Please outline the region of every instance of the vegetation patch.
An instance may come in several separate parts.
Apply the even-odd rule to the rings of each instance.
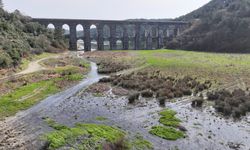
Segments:
[[[168,109],[165,110],[159,113],[161,116],[159,122],[164,125],[166,126],[177,127],[178,127],[181,121],[181,120],[175,117],[176,113],[175,111]]]
[[[0,94],[1,95],[0,100],[0,118],[2,119],[9,116],[14,114],[21,110],[24,110],[35,104],[39,101],[44,99],[50,95],[58,92],[70,86],[83,79],[86,72],[87,72],[88,68],[80,66],[76,63],[74,63],[75,66],[69,65],[53,68],[46,70],[41,71],[18,78],[13,77],[8,81],[1,83],[0,88],[3,89]],[[83,65],[86,66],[88,65]]]
[[[44,52],[59,52],[66,49],[68,45],[66,39],[63,35],[61,29],[56,29],[55,32],[52,32],[45,27],[36,22],[32,22],[31,18],[27,16],[24,16],[17,10],[12,13],[10,13],[0,8],[0,65],[0,69],[7,69],[11,68],[15,69],[19,67],[21,63],[23,58],[27,58],[35,54],[40,54]],[[24,65],[20,67],[24,67],[28,64],[24,60]]]
[[[52,80],[45,80],[47,81],[42,81],[34,83],[31,83],[29,84],[16,89],[12,93],[4,95],[5,96],[0,97],[0,118],[7,117],[11,115],[13,115],[17,112],[21,110],[27,109],[29,107],[33,105],[40,100],[44,99],[46,97],[51,94],[55,93],[59,91],[59,88],[55,86],[54,81]]]
[[[110,82],[113,86],[118,86],[131,91],[137,91],[135,92],[134,92],[128,96],[129,103],[134,103],[139,97],[140,96],[149,98],[155,96],[159,100],[161,105],[165,104],[165,100],[170,99],[177,98],[185,96],[189,96],[193,94],[193,93],[196,94],[203,91],[208,89],[212,86],[212,82],[208,80],[204,81],[199,81],[195,78],[188,76],[183,77],[179,78],[168,76],[163,75],[161,71],[157,70],[159,71],[141,71],[135,72],[131,74],[117,75],[113,75],[109,78],[104,78],[99,82],[104,83]]]
[[[152,143],[151,143],[143,138],[142,136],[138,135],[136,135],[133,139],[129,140],[131,141],[129,148],[130,146],[130,149],[143,150],[149,150],[153,149],[153,147]]]
[[[217,111],[217,112],[221,113],[225,116],[232,116],[235,118],[241,118],[239,117],[244,116],[248,113],[246,112],[250,112],[250,94],[241,89],[237,89],[232,92],[231,92],[227,90],[223,90],[212,92],[210,92],[207,94],[209,102],[210,101],[214,101],[214,107]]]
[[[180,124],[181,120],[175,117],[176,113],[175,111],[169,109],[165,109],[167,110],[164,110],[159,113],[161,116],[159,122],[165,126],[153,126],[149,132],[150,133],[159,137],[164,138],[162,139],[173,140],[177,140],[177,139],[185,137],[185,133],[183,131],[185,131],[186,129],[184,130],[184,127],[181,127]],[[181,130],[182,129],[182,132]]]
[[[126,133],[119,129],[105,125],[99,124],[82,124],[78,123],[73,127],[71,128],[57,123],[53,120],[49,118],[44,119],[49,125],[56,130],[44,135],[42,138],[48,142],[48,149],[61,149],[65,148],[70,149],[100,149],[111,148],[125,150],[133,149],[137,150],[152,149],[152,144],[141,137],[137,136],[132,141],[125,140]]]
[[[105,52],[101,52],[85,53],[84,56],[91,60],[96,62],[98,66],[98,73],[104,74],[108,74],[118,72],[127,69],[131,68],[132,66],[136,64],[136,59],[138,58],[132,57],[128,54],[130,53],[118,51],[114,52],[106,51]]]
[[[95,119],[98,121],[106,121],[108,119],[106,118],[101,116],[97,116]]]
[[[97,97],[101,97],[105,95],[105,93],[109,91],[110,89],[109,85],[101,83],[97,83],[92,85],[86,89],[86,92],[89,92],[93,94],[93,96]]]
[[[158,126],[153,126],[151,130],[149,132],[152,134],[167,140],[175,140],[185,137],[185,134],[181,131],[179,131],[175,129],[170,127]]]

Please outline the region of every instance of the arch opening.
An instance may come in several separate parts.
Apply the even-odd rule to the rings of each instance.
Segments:
[[[96,51],[98,49],[97,40],[93,39],[92,41],[91,39],[91,51]]]
[[[152,30],[151,34],[152,32],[151,36],[152,34],[152,49],[157,49],[158,47],[158,33],[159,35],[158,30],[156,26],[153,26],[151,32]]]
[[[77,50],[84,51],[84,40],[80,39],[78,39],[77,42]]]
[[[136,33],[135,29],[135,25],[128,25],[128,37],[130,38],[135,37],[135,33]]]
[[[141,26],[140,31],[139,35],[140,33],[140,41],[139,39],[140,43],[140,47],[141,49],[145,49],[146,47],[146,27],[145,26]]]
[[[108,25],[104,25],[103,30],[103,37],[105,40],[110,38],[110,27]]]
[[[123,28],[122,27],[118,25],[117,27],[116,25],[116,38],[122,38],[123,36]]]
[[[55,27],[52,23],[50,23],[47,25],[47,29],[50,31],[53,31],[54,33]]]
[[[116,49],[118,50],[122,50],[123,48],[123,44],[122,39],[121,41],[120,39],[116,41]]]
[[[104,25],[103,28],[103,38],[104,42],[103,40],[104,48],[104,50],[110,50],[111,46],[110,45],[110,36],[111,38],[110,31],[110,27],[108,25]]]
[[[90,26],[90,31],[91,45],[91,51],[94,51],[98,49],[97,41],[98,35],[98,33],[96,25],[95,26],[94,24]]]
[[[76,32],[78,40],[79,39],[83,39],[84,37],[84,29],[82,25],[80,24],[79,23],[76,27]]]
[[[63,34],[61,35],[65,37],[65,41],[67,44],[68,49],[70,45],[70,29],[69,25],[65,24],[63,25],[62,26],[60,30],[62,31],[58,31],[59,33],[57,34]],[[57,30],[56,31],[57,33]]]
[[[62,26],[63,34],[64,36],[69,37],[70,33],[70,29],[69,25],[65,24]]]
[[[110,50],[110,41],[108,40],[104,40],[104,50]]]
[[[129,44],[129,50],[131,50],[135,49],[135,40],[134,39],[136,38],[129,38],[129,42],[128,40]]]

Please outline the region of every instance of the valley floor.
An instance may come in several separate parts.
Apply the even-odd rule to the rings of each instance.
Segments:
[[[115,135],[125,133],[124,138],[129,140],[122,149],[135,149],[139,150],[150,149],[162,150],[169,149],[194,150],[199,149],[239,149],[248,150],[250,147],[249,143],[250,135],[250,117],[248,113],[237,119],[228,116],[224,116],[215,109],[213,101],[207,100],[206,93],[223,89],[230,91],[240,88],[249,94],[248,90],[250,83],[248,76],[250,72],[250,55],[244,54],[222,54],[195,52],[168,50],[162,50],[148,51],[144,50],[142,51],[102,51],[90,52],[82,54],[80,59],[87,59],[92,61],[89,66],[92,70],[77,85],[66,88],[61,88],[59,93],[48,97],[33,106],[29,104],[30,109],[25,105],[26,110],[19,112],[18,109],[8,109],[9,113],[5,113],[6,107],[9,107],[13,99],[9,96],[1,96],[0,101],[8,101],[3,103],[5,107],[0,107],[0,113],[10,117],[5,117],[0,123],[0,132],[2,136],[0,138],[0,149],[89,149],[100,146],[104,149],[115,149],[124,142],[111,138]],[[184,136],[174,140],[167,140],[149,133],[155,125],[183,132]],[[162,124],[160,112],[167,109],[175,111],[179,121],[178,125],[166,125],[174,119],[166,120],[164,126]],[[50,60],[42,63],[43,67],[55,68],[61,65],[64,67],[69,61],[59,61],[51,58]],[[190,88],[190,94],[180,93],[178,88],[190,86],[185,83],[186,79],[196,83],[198,87],[205,86],[203,89]],[[203,96],[205,99],[201,107],[192,107],[193,100]],[[169,85],[176,87],[171,99],[167,93],[167,88],[174,88]],[[61,70],[53,75],[48,76],[48,79],[56,77],[62,78]],[[23,95],[15,99],[26,101],[27,96]],[[138,93],[141,95],[136,98],[130,101],[132,95]],[[172,139],[175,135],[168,132],[165,136]],[[147,97],[141,96],[151,93],[146,91],[152,91],[152,96]],[[133,141],[138,141],[133,143],[131,140],[138,136],[142,138]],[[57,123],[52,125],[47,120],[52,120]],[[79,130],[80,125],[77,123],[81,123],[84,130]],[[84,65],[77,63],[71,63],[80,66]],[[68,77],[66,72],[64,71],[68,79],[74,77]],[[162,102],[161,98],[164,98],[164,105]],[[165,90],[163,95],[160,90]],[[100,127],[95,125],[106,125]],[[66,86],[67,82],[61,85]],[[2,86],[1,90],[7,87]],[[164,86],[161,86],[162,82],[164,82]],[[105,132],[110,131],[110,135]],[[208,82],[210,86],[206,87]],[[178,84],[182,85],[177,88]],[[112,127],[111,131],[108,127]]]

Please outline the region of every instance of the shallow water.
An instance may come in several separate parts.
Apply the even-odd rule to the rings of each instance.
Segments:
[[[128,105],[127,97],[117,97],[112,94],[112,90],[104,97],[95,97],[90,94],[83,91],[87,87],[97,82],[103,76],[97,74],[97,65],[91,62],[91,71],[88,75],[87,78],[77,85],[69,89],[55,95],[49,97],[35,106],[25,111],[19,113],[15,116],[6,120],[7,128],[11,128],[17,131],[21,131],[21,133],[15,136],[24,142],[25,148],[30,149],[36,149],[40,146],[40,136],[45,133],[51,131],[47,124],[43,120],[44,117],[49,117],[60,123],[71,126],[78,122],[87,123],[102,123],[119,127],[127,131],[131,135],[139,133],[154,144],[155,149],[160,150],[173,149],[177,148],[183,150],[225,150],[229,149],[229,143],[241,144],[239,149],[246,150],[250,150],[250,124],[244,119],[241,121],[235,122],[232,120],[223,118],[218,115],[214,115],[214,111],[212,107],[208,106],[202,109],[197,109],[191,108],[191,97],[182,98],[173,103],[167,103],[166,107],[170,108],[178,112],[177,116],[183,121],[181,124],[187,128],[187,137],[176,141],[168,141],[149,134],[148,132],[151,126],[160,124],[158,123],[159,117],[158,112],[165,108],[159,107],[156,99],[141,99],[139,103],[134,105]],[[105,121],[98,121],[95,119],[99,115],[108,119]]]

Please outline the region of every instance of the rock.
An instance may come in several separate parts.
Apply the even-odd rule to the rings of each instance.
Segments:
[[[177,127],[180,131],[186,132],[187,130],[184,126],[180,125]]]

